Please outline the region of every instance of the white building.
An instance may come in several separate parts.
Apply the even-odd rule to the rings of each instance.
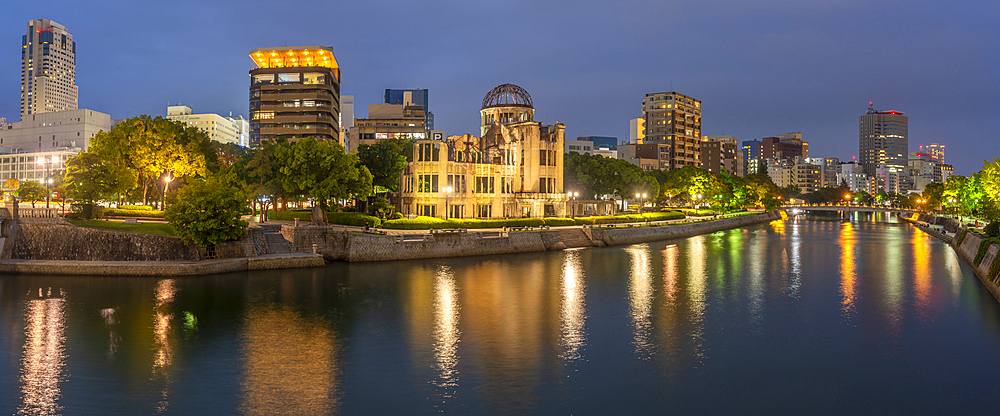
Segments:
[[[637,118],[629,120],[629,131],[628,144],[642,144],[645,137],[645,118]]]
[[[78,88],[75,82],[76,45],[71,34],[62,25],[46,19],[28,21],[26,34],[22,36],[21,77],[21,121],[25,120],[29,115],[78,109]]]
[[[566,139],[564,143],[564,153],[575,152],[582,154],[591,154],[594,149],[594,145],[592,141],[582,140],[574,140]]]
[[[8,148],[0,148],[0,184],[11,178],[17,179],[21,182],[28,181],[36,181],[44,184],[45,180],[52,177],[56,174],[61,174],[64,169],[66,161],[80,152],[81,148],[72,148],[41,152],[27,153],[17,153]]]
[[[354,95],[346,95],[341,97],[341,110],[339,118],[341,131],[340,140],[341,144],[347,149],[351,148],[349,141],[349,132],[355,121],[354,110]]]
[[[198,128],[207,133],[210,139],[222,143],[231,143],[243,146],[247,146],[247,134],[249,127],[247,120],[243,119],[241,116],[237,118],[226,117],[215,114],[193,114],[192,108],[187,106],[179,105],[177,106],[168,106],[166,118],[182,122],[192,127]]]
[[[25,153],[29,152],[52,151],[65,148],[73,148],[78,147],[86,150],[89,145],[89,141],[100,131],[109,131],[112,126],[110,115],[87,109],[79,109],[63,111],[24,115],[21,122],[0,126],[0,147],[6,148]]]
[[[863,191],[871,193],[870,179],[864,172],[862,167],[856,162],[851,162],[847,163],[843,163],[838,166],[838,171],[837,178],[838,184],[845,181],[851,192],[856,192]]]

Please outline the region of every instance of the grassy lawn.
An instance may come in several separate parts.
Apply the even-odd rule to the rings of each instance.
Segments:
[[[130,224],[124,224],[120,222],[114,222],[102,220],[68,220],[69,222],[81,227],[112,230],[147,234],[174,237],[177,237],[172,227],[166,223],[152,223]]]

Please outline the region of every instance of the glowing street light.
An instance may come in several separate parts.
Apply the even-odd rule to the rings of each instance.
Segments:
[[[447,186],[443,188],[446,198],[446,219],[450,219],[449,202],[449,197],[453,190],[453,188],[449,186]]]
[[[165,209],[165,194],[168,190],[170,182],[174,179],[172,176],[168,174],[164,179],[164,183],[165,183],[163,192],[161,195],[161,209]]]
[[[574,203],[571,204],[571,218],[575,218],[575,214],[576,206],[575,202],[576,198],[580,195],[578,194],[580,193],[573,191],[567,193],[567,196],[571,198],[571,199]]]

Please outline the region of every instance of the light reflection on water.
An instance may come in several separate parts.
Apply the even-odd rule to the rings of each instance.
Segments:
[[[439,389],[441,397],[445,399],[454,397],[455,391],[458,386],[459,374],[457,367],[459,361],[458,346],[460,341],[459,318],[460,305],[458,299],[458,294],[454,276],[449,267],[445,266],[439,266],[434,283],[434,344],[433,349],[437,373],[437,377],[434,383]]]
[[[39,287],[38,298],[27,300],[24,313],[25,321],[25,339],[22,356],[20,380],[21,384],[22,404],[17,410],[17,415],[59,415],[63,409],[59,402],[62,396],[60,386],[63,381],[63,372],[67,360],[65,344],[66,336],[65,298],[52,296],[51,287],[44,293]]]
[[[568,361],[580,360],[583,356],[581,351],[586,344],[586,335],[585,326],[586,320],[585,277],[578,250],[565,251],[561,283],[562,294],[561,299],[561,344],[564,350],[563,357]]]
[[[651,273],[650,253],[648,244],[637,244],[624,249],[630,256],[631,268],[629,275],[629,313],[631,318],[633,330],[633,345],[637,354],[642,358],[648,358],[655,353],[654,344],[650,338],[652,306],[654,288]]]
[[[80,291],[105,279],[0,279],[0,321],[20,330],[0,341],[0,414],[75,414],[81,402],[109,402],[117,414],[148,414],[157,410],[173,414],[615,414],[625,407],[637,413],[654,414],[669,408],[679,414],[806,414],[814,403],[827,403],[829,414],[886,414],[882,401],[902,413],[942,413],[954,379],[967,376],[988,391],[999,387],[1000,308],[950,248],[906,226],[791,220],[710,235],[628,246],[509,256],[363,264],[336,264],[324,269],[154,280],[136,279],[106,280],[118,297]],[[989,397],[965,396],[962,404],[973,413],[990,413]],[[177,322],[188,310],[199,317],[197,337],[188,337]],[[56,280],[74,296],[71,301],[37,292]]]

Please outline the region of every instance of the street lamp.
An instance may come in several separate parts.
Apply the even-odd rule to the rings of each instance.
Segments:
[[[573,203],[571,205],[571,218],[575,218],[575,210],[576,208],[575,201],[579,194],[578,192],[568,192],[567,195],[568,196],[572,199]]]
[[[169,175],[164,178],[165,183],[163,192],[161,195],[161,209],[165,209],[165,194],[168,190],[169,185],[172,180],[173,180],[172,176]]]
[[[43,156],[42,156],[37,159],[37,163],[45,167],[45,180],[42,180],[45,184],[47,192],[46,197],[46,209],[50,208],[49,207],[50,195],[50,185],[52,182],[51,178],[49,178],[50,170],[50,164],[57,162],[56,156],[53,156],[50,160]]]
[[[446,198],[446,220],[450,218],[449,205],[449,199],[450,195],[453,190],[453,188],[449,186],[447,186],[443,188]]]

